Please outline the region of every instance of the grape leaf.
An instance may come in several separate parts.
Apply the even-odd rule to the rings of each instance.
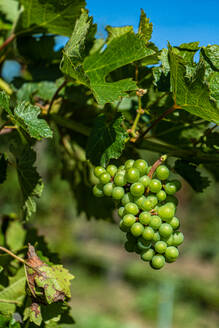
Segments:
[[[26,235],[26,231],[23,228],[20,222],[16,221],[12,221],[14,222],[11,222],[6,232],[6,242],[10,249],[15,252],[22,248],[23,247]]]
[[[5,14],[6,17],[8,21],[13,22],[16,20],[19,14],[19,6],[18,1],[14,0],[6,0],[8,1],[4,1],[0,2],[0,11]]]
[[[8,163],[6,159],[5,158],[4,154],[0,154],[0,184],[1,184],[6,180],[7,170]]]
[[[62,1],[58,0],[20,0],[20,2],[23,7],[23,11],[22,11],[15,28],[15,34],[33,33],[44,32],[56,34],[61,35],[70,36],[75,22],[80,14],[81,10],[85,5],[85,0],[66,0]]]
[[[197,170],[197,166],[196,165],[184,160],[177,160],[175,163],[175,171],[183,177],[191,186],[196,192],[201,192],[210,185],[210,181],[209,181],[208,177],[204,177],[200,175],[202,174]]]
[[[179,51],[175,52],[180,55],[184,60],[186,63],[192,66],[194,63],[194,56],[199,49],[199,42],[192,42],[188,43],[184,43],[177,47],[174,47],[175,51],[176,49]]]
[[[19,102],[26,101],[32,102],[33,95],[34,96],[36,96],[46,101],[48,101],[53,98],[52,97],[56,91],[58,87],[55,82],[47,81],[41,81],[43,82],[35,83],[36,82],[28,83],[24,83],[18,90],[17,94],[17,98]]]
[[[110,159],[115,159],[119,158],[121,154],[125,147],[127,141],[128,135],[125,129],[122,127],[123,117],[122,115],[117,115],[115,119],[111,120],[108,122],[106,117],[103,115],[99,115],[96,120],[94,126],[88,139],[86,150],[86,154],[87,158],[91,160],[94,165],[99,165],[106,166]]]
[[[154,24],[150,23],[149,18],[147,18],[145,13],[143,9],[141,9],[140,21],[139,25],[138,32],[139,37],[145,41],[147,43],[151,38],[152,33],[153,29],[153,25]]]
[[[109,44],[112,40],[121,36],[129,32],[133,32],[133,26],[114,27],[108,25],[105,29],[107,31],[108,35],[106,41],[107,44]]]

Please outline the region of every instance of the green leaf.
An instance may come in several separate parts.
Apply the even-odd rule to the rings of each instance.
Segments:
[[[210,185],[210,182],[208,178],[206,177],[201,176],[201,173],[197,170],[197,166],[196,165],[183,160],[177,160],[175,163],[175,171],[183,177],[191,186],[196,192],[201,192]]]
[[[192,42],[188,43],[184,43],[177,47],[174,47],[174,50],[178,50],[176,53],[182,57],[186,63],[192,66],[194,63],[194,56],[199,49],[199,42]]]
[[[4,1],[0,2],[0,11],[5,14],[6,17],[8,21],[13,22],[16,20],[19,14],[19,5],[18,1],[14,0],[6,0],[8,1]]]
[[[24,272],[24,268],[23,267],[18,271],[17,271],[16,275],[12,277],[9,277],[9,284],[7,287],[0,291],[0,300],[4,300],[6,302],[0,302],[0,313],[6,314],[11,314],[15,312],[16,306],[21,306],[25,296],[25,288],[26,280]],[[7,301],[11,301],[11,303],[7,303]]]
[[[31,302],[30,298],[29,301],[24,311],[24,316],[23,320],[25,321],[29,319],[29,321],[34,323],[35,325],[40,326],[43,320],[41,312],[40,304],[39,304],[35,302],[31,303],[30,300]],[[32,304],[29,304],[30,303]]]
[[[5,158],[4,154],[0,154],[0,184],[1,184],[6,180],[7,174],[7,170],[8,162]]]
[[[21,5],[23,6],[23,10],[16,25],[15,29],[15,33],[18,34],[44,32],[56,34],[61,35],[70,36],[75,22],[80,14],[81,10],[85,5],[85,0],[66,0],[62,1],[58,0],[49,1],[35,0],[20,0]]]
[[[122,127],[123,119],[122,115],[118,115],[115,119],[108,121],[104,115],[100,115],[96,120],[95,124],[92,130],[91,134],[88,139],[86,154],[87,158],[91,160],[94,165],[99,165],[106,166],[108,162],[112,159],[116,159],[120,157],[123,150],[127,141],[128,135],[125,129]]]
[[[30,83],[25,83],[18,89],[17,94],[17,98],[18,102],[27,101],[32,102],[33,96],[36,96],[46,101],[47,101],[51,100],[58,87],[54,82],[47,81],[43,81],[38,83],[34,82]]]
[[[6,232],[6,242],[10,249],[15,252],[22,248],[24,245],[26,235],[26,231],[23,228],[21,223],[17,221],[12,221],[14,222],[11,222]]]
[[[129,32],[133,32],[133,26],[114,27],[108,25],[105,29],[107,31],[108,35],[107,40],[106,38],[106,43],[109,44],[112,40],[121,36]]]
[[[175,103],[185,110],[192,114],[200,117],[204,119],[215,123],[219,122],[219,110],[216,105],[216,104],[210,97],[210,93],[208,87],[203,80],[204,80],[205,66],[200,64],[197,68],[193,76],[190,80],[185,77],[186,73],[186,69],[185,64],[182,58],[175,54],[171,46],[169,46],[169,53],[170,75],[171,86]]]
[[[153,29],[153,25],[154,24],[150,23],[149,18],[147,18],[145,13],[143,9],[141,9],[140,21],[139,25],[138,32],[139,37],[147,43],[151,38],[152,33]]]
[[[211,66],[213,70],[219,70],[219,45],[210,45],[206,47],[202,47],[202,55],[203,53],[205,58]]]
[[[11,114],[10,107],[10,97],[4,92],[6,91],[0,91],[0,107],[1,111],[4,110],[7,112],[9,113],[7,114]]]

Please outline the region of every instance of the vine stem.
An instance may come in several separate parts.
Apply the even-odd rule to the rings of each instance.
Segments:
[[[148,176],[152,179],[154,173],[159,165],[161,165],[165,160],[166,162],[167,156],[168,155],[162,155],[153,165],[150,170],[148,174]]]
[[[49,115],[53,104],[59,93],[65,86],[68,82],[69,81],[65,80],[64,81],[57,89],[53,96],[49,105],[49,106],[47,114]]]
[[[16,34],[12,33],[4,42],[0,47],[0,51],[1,51],[9,44],[16,38]]]

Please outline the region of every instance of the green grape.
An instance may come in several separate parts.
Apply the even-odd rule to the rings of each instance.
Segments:
[[[138,214],[139,210],[138,206],[134,203],[130,202],[131,203],[127,203],[125,206],[125,208],[126,212],[131,214],[136,215]]]
[[[151,248],[141,253],[141,259],[144,261],[151,261],[155,253],[155,251]]]
[[[114,178],[114,181],[115,185],[122,187],[126,185],[127,181],[126,183],[125,175],[124,175],[120,173],[121,174],[116,174]]]
[[[166,249],[167,249],[167,245],[165,241],[157,241],[154,246],[155,249],[157,253],[161,253],[159,254],[165,253]]]
[[[103,167],[99,166],[97,166],[97,168],[96,166],[94,170],[94,174],[97,178],[98,177],[103,173],[105,172],[105,169]]]
[[[114,165],[108,165],[106,169],[106,171],[112,176],[110,177],[114,177],[117,171],[117,167]]]
[[[152,179],[149,186],[151,192],[156,193],[157,193],[161,190],[162,186],[161,182],[157,179]]]
[[[112,193],[112,198],[118,200],[122,199],[122,197],[123,197],[125,193],[124,188],[117,186],[118,187],[114,187]]]
[[[159,229],[159,231],[160,235],[167,238],[168,237],[172,234],[173,230],[172,226],[170,224],[166,223],[162,223]]]
[[[136,168],[131,168],[127,170],[126,173],[126,178],[129,183],[134,183],[138,181],[140,177],[140,173],[138,169]]]
[[[125,168],[126,170],[133,167],[135,161],[132,159],[130,159],[126,161],[125,164]]]
[[[110,182],[108,183],[103,186],[103,191],[105,196],[111,196],[112,195],[113,187],[113,183]]]
[[[156,215],[152,215],[154,216],[151,216],[151,219],[149,224],[151,228],[152,227],[154,230],[158,230],[160,227],[162,223],[162,221],[160,217]]]
[[[173,235],[172,234],[167,238],[165,239],[165,243],[166,242],[168,246],[172,246],[173,244]]]
[[[179,191],[180,190],[182,186],[180,181],[175,179],[175,180],[170,181],[175,184],[177,191]]]
[[[168,195],[172,195],[176,193],[181,187],[181,183],[177,180],[173,180],[168,182],[167,182],[165,186],[164,187],[165,190]]]
[[[139,159],[135,161],[133,167],[138,169],[140,173],[141,176],[145,175],[148,167],[148,165],[146,161],[141,159]]]
[[[142,205],[143,201],[147,198],[145,196],[141,196],[136,198],[135,196],[134,201],[138,207],[142,209]]]
[[[157,205],[158,201],[157,197],[153,195],[151,195],[146,198],[152,203],[153,207],[153,208]]]
[[[145,240],[152,240],[154,236],[154,232],[153,228],[149,227],[145,227],[143,231],[142,235]]]
[[[122,165],[118,167],[118,170],[125,170],[125,165]]]
[[[143,200],[141,205],[141,209],[145,211],[149,211],[153,209],[156,205],[158,201],[156,197],[154,196],[148,196],[147,198]]]
[[[171,195],[168,195],[166,198],[166,202],[172,203],[175,207],[178,205],[178,200],[175,196]]]
[[[136,244],[130,241],[126,241],[124,246],[127,252],[134,252],[135,248],[135,246]]]
[[[146,175],[144,175],[140,177],[139,182],[140,182],[145,186],[143,187],[148,187],[151,181],[150,177]]]
[[[142,250],[139,249],[137,244],[136,243],[134,250],[137,254],[141,254]]]
[[[160,200],[161,202],[165,200],[167,196],[165,191],[164,190],[160,190],[156,195],[156,196],[159,202]]]
[[[165,264],[165,257],[162,255],[154,255],[150,263],[151,267],[154,269],[161,269]]]
[[[125,206],[127,203],[132,202],[134,201],[134,197],[132,196],[130,192],[126,193],[125,193],[121,201],[123,203],[121,204]]]
[[[134,235],[132,236],[138,237],[143,234],[144,229],[143,225],[140,223],[137,222],[133,224],[131,228],[131,233]]]
[[[179,252],[177,248],[173,246],[169,246],[169,248],[168,246],[165,252],[165,255],[167,259],[171,260],[175,259],[179,256]]]
[[[126,234],[126,236],[127,240],[135,243],[136,245],[137,240],[132,234],[129,230]]]
[[[156,242],[160,240],[161,239],[160,236],[159,232],[155,232],[153,237],[152,241]]]
[[[98,185],[94,185],[93,190],[93,192],[94,196],[99,197],[103,197],[104,195],[103,188],[102,184],[96,184]]]
[[[130,188],[130,191],[133,196],[138,197],[142,196],[145,190],[145,188],[143,184],[139,182],[135,182],[137,183],[133,183]]]
[[[160,180],[165,180],[169,177],[169,173],[170,173],[168,168],[166,167],[168,166],[162,165],[158,166],[158,167],[155,172],[156,172],[156,177]]]
[[[145,240],[144,238],[140,237],[139,239],[138,237],[137,245],[140,250],[143,251],[151,247],[151,243],[150,242]]]
[[[151,218],[151,214],[148,212],[142,212],[141,214],[140,212],[139,218],[139,222],[144,225],[148,225],[150,222]]]
[[[118,169],[116,175],[121,175],[125,176],[126,172],[126,170],[124,169]]]
[[[173,217],[168,223],[171,225],[174,230],[178,228],[180,224],[179,219],[177,217]]]
[[[124,207],[120,207],[118,210],[118,215],[121,217],[123,217],[125,212],[125,208]]]
[[[163,220],[167,220],[171,219],[174,215],[175,213],[175,209],[172,205],[171,203],[166,203],[166,204],[158,208],[158,214]]]
[[[183,243],[184,239],[184,236],[182,232],[177,231],[177,233],[176,231],[173,235],[173,246],[178,246]]]
[[[101,182],[103,184],[109,183],[111,179],[111,177],[109,173],[105,172],[103,173],[99,176],[100,183]]]
[[[124,223],[122,219],[119,224],[120,230],[122,230],[124,232],[128,232],[129,230],[129,226],[128,228],[125,224],[124,226]]]
[[[136,217],[134,215],[130,214],[126,214],[123,218],[123,222],[125,226],[130,227],[136,222]]]

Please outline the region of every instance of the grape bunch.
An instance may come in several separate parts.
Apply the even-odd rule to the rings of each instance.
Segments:
[[[121,218],[120,225],[120,229],[126,233],[127,240],[125,243],[125,249],[129,252],[135,252],[140,255],[141,259],[149,262],[152,268],[157,269],[161,269],[166,263],[170,263],[175,261],[179,255],[178,246],[183,242],[184,238],[183,234],[178,229],[180,224],[179,220],[175,215],[178,200],[174,195],[181,187],[180,181],[176,180],[168,180],[170,172],[167,166],[162,163],[167,159],[165,154],[156,162],[150,167],[146,161],[141,159],[136,160],[128,159],[125,164],[117,168],[115,165],[109,165],[105,168],[100,166],[95,167],[94,174],[100,182],[93,187],[93,194],[97,197],[104,197],[102,196],[112,197],[120,206],[118,209],[118,214]]]

